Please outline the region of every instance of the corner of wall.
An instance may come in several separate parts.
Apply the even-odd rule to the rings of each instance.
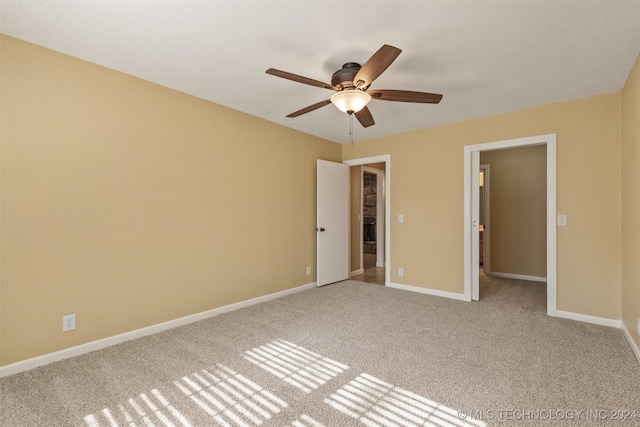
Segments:
[[[638,55],[634,64],[621,91],[620,103],[621,175],[621,265],[622,276],[621,297],[621,310],[623,327],[632,347],[636,349],[640,346],[640,331],[638,331],[638,324],[640,317],[640,266],[638,262],[640,256],[640,119],[640,55]]]

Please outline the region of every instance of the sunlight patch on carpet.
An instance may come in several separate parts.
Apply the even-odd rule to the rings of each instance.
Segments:
[[[461,420],[458,411],[414,393],[392,385],[366,373],[363,373],[342,387],[324,401],[341,412],[353,418],[370,427],[396,427],[430,426],[453,427],[484,427],[485,423],[474,420]]]
[[[96,427],[107,426],[112,427],[123,426],[134,427],[138,425],[151,426],[175,427],[179,426],[184,427],[193,427],[183,414],[178,410],[164,397],[160,391],[156,389],[152,389],[150,394],[142,393],[136,397],[128,399],[127,404],[118,404],[116,410],[105,408],[97,413],[88,415],[84,419],[87,427]]]
[[[325,425],[321,423],[306,414],[299,417],[296,420],[292,422],[292,426],[295,427],[325,427]]]
[[[134,427],[140,426],[151,427],[193,427],[202,424],[203,416],[207,424],[234,427],[248,427],[259,426],[289,406],[286,402],[244,376],[221,364],[212,369],[202,369],[173,382],[185,397],[171,403],[158,389],[152,389],[150,393],[142,393],[134,398],[129,398],[125,404],[118,404],[115,409],[105,408],[84,418],[86,427],[117,427],[121,426]]]
[[[245,352],[245,359],[257,365],[281,379],[307,393],[311,392],[348,369],[348,366],[327,358],[290,342],[278,339]]]
[[[225,366],[218,364],[216,369],[212,371],[204,369],[200,372],[194,373],[174,382],[177,387],[220,425],[245,426],[259,425],[281,411],[283,408],[287,408],[288,404],[251,380]]]

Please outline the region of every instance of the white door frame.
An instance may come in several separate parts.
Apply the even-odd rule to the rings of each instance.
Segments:
[[[478,186],[479,152],[488,151],[510,148],[537,145],[546,145],[547,187],[547,315],[552,316],[557,316],[557,239],[556,216],[557,174],[556,134],[543,135],[464,146],[464,299],[470,302],[478,293],[478,223],[479,215],[478,196],[479,190]]]
[[[385,155],[382,155],[364,158],[348,160],[343,161],[343,163],[349,166],[359,166],[374,163],[385,163],[385,173],[384,198],[385,212],[384,216],[385,230],[385,234],[384,243],[385,247],[384,254],[385,258],[384,262],[385,274],[385,286],[388,286],[390,282],[390,267],[391,253],[390,249],[391,233],[390,221],[391,193],[391,187],[390,183],[391,179],[391,157],[389,153]]]
[[[369,167],[363,166],[361,171],[362,177],[362,183],[364,187],[364,174],[367,173],[376,175],[376,267],[385,267],[384,254],[385,230],[386,230],[385,223],[384,204],[385,188],[384,181],[385,175],[384,171]],[[360,239],[363,241],[362,226]],[[361,265],[363,256],[361,250]],[[361,214],[363,214],[363,207],[361,207]],[[383,226],[377,226],[381,222]],[[360,216],[364,219],[363,215]]]

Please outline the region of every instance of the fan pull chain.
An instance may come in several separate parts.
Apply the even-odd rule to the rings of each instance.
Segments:
[[[351,138],[351,142],[352,146],[354,144],[353,133],[353,114],[350,114],[350,127],[349,134]]]

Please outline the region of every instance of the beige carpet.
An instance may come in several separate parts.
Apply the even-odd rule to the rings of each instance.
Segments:
[[[545,284],[484,279],[481,290],[482,302],[467,303],[350,281],[306,291],[16,375],[0,380],[0,425],[5,426],[348,426],[384,426],[603,425],[640,425],[640,367],[620,330],[545,316]],[[610,420],[614,415],[636,419]],[[580,418],[572,423],[558,418]],[[469,412],[483,420],[473,420]]]

